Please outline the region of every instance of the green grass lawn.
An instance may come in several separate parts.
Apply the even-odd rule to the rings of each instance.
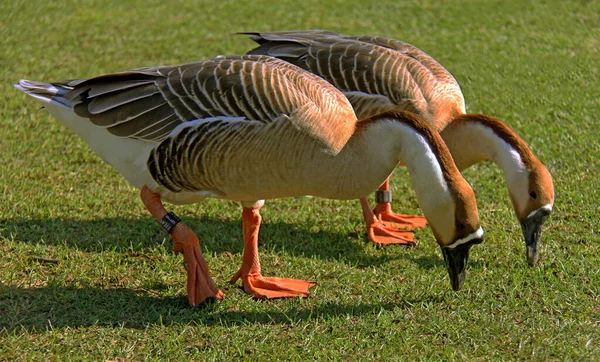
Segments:
[[[412,360],[600,360],[600,120],[600,1],[415,1],[297,1],[259,2],[253,1],[55,1],[0,1],[0,280],[0,360],[214,360],[335,359]],[[481,164],[464,172],[476,193],[486,240],[472,249],[465,289],[452,293],[442,258],[430,229],[417,232],[418,246],[377,248],[367,243],[358,201],[338,201],[310,198],[272,200],[262,209],[261,252],[264,274],[318,280],[313,299],[255,301],[227,281],[242,263],[241,208],[235,203],[215,200],[173,209],[198,234],[215,279],[227,296],[222,302],[196,309],[187,308],[182,258],[171,253],[172,244],[143,206],[135,189],[91,152],[89,147],[11,85],[21,78],[49,81],[93,76],[143,66],[181,63],[224,54],[243,53],[254,45],[249,39],[231,34],[240,31],[308,29],[321,28],[349,34],[376,34],[400,39],[420,47],[447,67],[462,85],[469,112],[486,113],[507,121],[525,140],[553,174],[556,193],[554,212],[545,228],[541,264],[528,267],[520,227],[514,216],[501,172],[492,164]],[[393,177],[395,211],[420,212],[405,169],[398,169]]]

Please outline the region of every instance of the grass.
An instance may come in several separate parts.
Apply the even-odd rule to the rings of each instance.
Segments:
[[[592,360],[600,357],[599,170],[600,139],[597,120],[600,109],[600,5],[593,1],[378,1],[371,5],[361,1],[277,1],[277,5],[245,1],[80,1],[6,1],[0,3],[0,218],[0,360],[270,360],[274,359],[375,360]],[[214,200],[183,207],[172,207],[199,235],[215,279],[227,296],[222,302],[196,309],[186,307],[182,258],[171,253],[172,244],[141,205],[137,191],[94,155],[87,146],[11,85],[19,79],[56,80],[97,75],[141,66],[182,63],[221,54],[243,53],[253,44],[235,31],[324,28],[350,34],[377,34],[397,38],[419,46],[451,70],[462,85],[469,111],[490,114],[507,121],[526,141],[553,174],[556,192],[555,210],[543,234],[543,258],[539,266],[527,267],[519,225],[515,220],[501,172],[493,165],[483,163],[464,172],[475,191],[487,240],[472,250],[465,291],[451,292],[441,257],[429,228],[417,233],[418,248],[391,247],[379,249],[366,243],[358,202],[302,198],[269,201],[263,212],[261,255],[265,274],[316,279],[315,298],[258,302],[227,282],[242,261],[240,207],[234,203]],[[419,212],[405,169],[397,169],[393,181],[395,210]]]

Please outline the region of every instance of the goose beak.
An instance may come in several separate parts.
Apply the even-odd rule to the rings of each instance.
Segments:
[[[466,267],[470,250],[473,245],[481,243],[483,240],[483,231],[480,227],[477,231],[462,239],[460,239],[448,246],[441,248],[446,264],[450,279],[451,286],[454,291],[460,290],[464,285],[466,274]]]
[[[539,252],[542,227],[549,215],[552,209],[552,205],[546,205],[541,208],[533,212],[527,217],[522,220],[521,224],[526,245],[526,255],[528,264],[532,266],[538,263],[539,259]]]
[[[449,275],[452,288],[454,291],[458,291],[463,287],[466,275],[466,266],[471,245],[460,245],[453,249],[447,248],[442,248],[442,253],[444,257]]]

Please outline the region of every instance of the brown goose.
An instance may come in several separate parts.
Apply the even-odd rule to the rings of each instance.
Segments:
[[[481,242],[483,236],[473,192],[457,170],[443,141],[420,117],[404,112],[386,112],[358,124],[355,114],[344,95],[319,77],[280,60],[263,56],[237,56],[205,60],[183,65],[144,68],[87,79],[46,83],[22,80],[16,87],[41,102],[50,113],[85,140],[98,155],[117,169],[128,181],[141,190],[141,197],[146,207],[174,239],[174,251],[184,253],[188,277],[187,288],[189,303],[194,305],[210,297],[222,298],[223,294],[213,282],[195,234],[174,215],[163,207],[162,200],[178,204],[194,203],[208,197],[240,201],[242,205],[244,249],[242,266],[231,281],[241,278],[246,292],[260,298],[307,296],[312,283],[304,280],[262,277],[257,248],[261,217],[259,211],[266,199],[304,195],[341,199],[359,198],[377,188],[401,160],[407,165],[422,208],[447,259],[452,286],[456,290],[464,283],[464,268],[471,245]]]
[[[359,119],[365,119],[380,112],[394,110],[407,110],[420,115],[439,132],[447,145],[458,168],[462,170],[484,160],[495,162],[504,172],[515,213],[522,226],[526,247],[526,254],[529,264],[538,262],[541,228],[553,208],[554,193],[551,175],[543,164],[536,158],[522,139],[505,123],[492,117],[480,114],[466,114],[463,95],[455,78],[435,60],[421,50],[411,45],[397,40],[375,36],[352,36],[323,31],[291,31],[266,33],[246,33],[260,45],[248,53],[270,55],[287,61],[321,76],[339,89],[348,97]],[[422,226],[416,219],[392,213],[390,205],[391,195],[387,179],[376,195],[377,205],[374,211],[378,219]]]

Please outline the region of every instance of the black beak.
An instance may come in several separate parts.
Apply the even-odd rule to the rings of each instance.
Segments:
[[[481,243],[483,239],[474,239],[469,242],[452,248],[442,247],[442,251],[449,275],[452,288],[455,291],[460,290],[464,285],[466,274],[466,265],[467,265],[470,248],[475,244]]]
[[[539,253],[542,227],[551,212],[545,209],[541,209],[532,215],[522,220],[521,224],[526,245],[526,256],[529,265],[534,266],[539,260]]]

